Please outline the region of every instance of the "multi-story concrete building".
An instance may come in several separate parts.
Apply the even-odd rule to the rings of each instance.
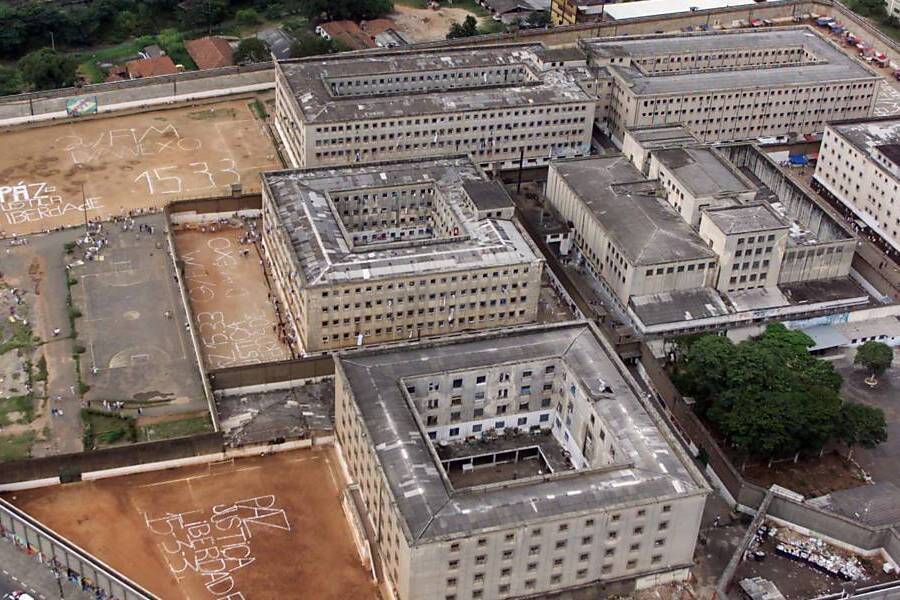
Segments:
[[[304,352],[316,352],[357,345],[379,343],[527,323],[535,321],[543,262],[533,245],[512,218],[512,202],[500,183],[487,181],[483,171],[466,156],[442,159],[396,162],[329,169],[290,170],[263,174],[263,242],[270,260],[275,287],[283,303],[287,319]]]
[[[589,22],[600,20],[604,14],[605,0],[551,0],[551,21],[556,25],[570,25],[578,23]]]
[[[900,117],[885,118],[829,124],[826,128],[820,148],[819,158],[814,176],[814,183],[844,205],[869,228],[900,253]]]
[[[553,157],[585,155],[589,152],[595,105],[594,83],[583,54],[552,68],[542,59],[543,46],[533,44],[399,51],[285,61],[276,63],[276,127],[295,167],[333,166],[403,159],[471,154],[476,162],[488,169],[546,164]]]
[[[673,208],[658,198],[659,183],[647,179],[622,155],[556,161],[549,166],[546,196],[551,204],[564,220],[572,223],[575,243],[583,264],[603,283],[608,287],[624,307],[631,296],[708,286],[715,281],[716,254],[679,215]]]
[[[514,598],[629,579],[642,586],[685,577],[689,571],[708,486],[649,404],[623,364],[592,324],[569,323],[465,337],[388,349],[351,351],[336,356],[335,433],[348,471],[360,489],[371,523],[387,581],[401,600],[453,600]]]
[[[807,27],[786,27],[771,30],[673,34],[612,39],[581,40],[581,46],[590,56],[590,63],[596,70],[602,107],[604,90],[609,88],[608,111],[597,110],[598,123],[620,141],[626,128],[676,123],[684,123],[701,141],[735,141],[782,135],[797,135],[823,131],[826,121],[866,117],[872,114],[880,76],[847,55]],[[608,88],[603,85],[604,78],[613,82]]]
[[[702,146],[684,129],[667,125],[657,132],[647,129],[626,132],[624,147],[635,166],[623,155],[565,160],[551,164],[545,191],[549,204],[572,229],[577,262],[586,268],[633,319],[638,331],[649,333],[716,327],[753,315],[750,320],[843,308],[867,302],[865,292],[848,280],[855,244],[854,235],[834,220],[785,175],[771,159],[751,145]],[[823,286],[835,291],[822,294]]]

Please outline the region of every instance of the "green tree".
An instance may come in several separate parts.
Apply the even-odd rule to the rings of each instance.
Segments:
[[[549,25],[551,21],[551,17],[549,11],[535,11],[528,16],[526,20],[529,26],[536,28],[545,27]]]
[[[841,410],[837,428],[840,439],[844,441],[850,449],[850,453],[848,457],[852,455],[853,448],[858,445],[869,448],[875,447],[887,439],[887,429],[883,409],[857,403],[845,403]]]
[[[178,5],[177,13],[179,22],[184,29],[190,29],[203,28],[209,31],[212,26],[221,22],[225,18],[228,5],[228,0],[182,0]]]
[[[291,45],[290,54],[292,58],[298,58],[325,54],[333,52],[332,44],[320,36],[306,31],[301,31],[295,34],[295,42]]]
[[[250,27],[260,23],[261,19],[257,11],[252,8],[239,9],[235,16],[236,22],[242,27]]]
[[[451,24],[450,30],[447,35],[447,39],[452,39],[468,37],[478,35],[477,21],[474,16],[468,15],[462,24],[456,23]]]
[[[885,19],[887,15],[884,2],[880,0],[850,0],[847,5],[854,11],[864,16],[879,19]]]
[[[393,0],[306,0],[300,7],[303,15],[312,21],[331,20],[340,20],[345,19],[357,21],[375,19],[393,11]]]
[[[733,361],[736,351],[734,344],[726,336],[707,335],[694,342],[687,352],[685,359],[684,378],[689,386],[684,393],[695,398],[704,410],[708,401],[719,394],[728,387],[728,369]]]
[[[868,341],[858,347],[854,360],[854,364],[859,364],[870,370],[873,379],[886,371],[891,366],[893,359],[893,352],[892,348],[883,343],[875,341]]]
[[[77,63],[72,57],[47,48],[43,48],[27,55],[18,62],[18,68],[24,82],[36,90],[43,90],[73,86],[76,80]]]
[[[0,67],[0,96],[10,95],[18,93],[21,89],[22,83],[18,71],[12,68]]]
[[[260,62],[271,60],[270,50],[268,44],[264,41],[254,37],[241,40],[234,55],[234,59],[237,64],[244,64]]]
[[[0,56],[15,56],[21,49],[25,45],[27,33],[26,26],[18,9],[6,3],[0,3]]]

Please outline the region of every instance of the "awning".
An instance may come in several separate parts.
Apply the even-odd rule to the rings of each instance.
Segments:
[[[811,352],[818,351],[841,347],[849,345],[849,340],[835,328],[829,325],[823,325],[801,330],[813,340],[814,344],[807,349]]]

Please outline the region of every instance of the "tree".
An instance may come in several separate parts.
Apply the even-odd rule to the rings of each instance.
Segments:
[[[10,95],[18,93],[21,89],[22,82],[19,73],[15,69],[4,67],[0,67],[0,96]]]
[[[310,20],[340,20],[344,19],[357,21],[374,19],[387,14],[393,11],[393,0],[307,0],[301,4],[301,13]]]
[[[19,61],[18,68],[24,81],[36,90],[43,90],[73,86],[76,80],[77,63],[72,57],[47,48],[43,48],[27,55]]]
[[[852,456],[853,447],[857,445],[869,448],[875,447],[887,439],[887,429],[883,410],[879,408],[856,403],[845,403],[841,410],[838,423],[838,436],[851,448],[848,458]]]
[[[0,56],[15,56],[25,44],[27,33],[25,25],[18,9],[5,3],[0,3]]]
[[[880,19],[884,19],[887,15],[884,2],[880,0],[850,0],[847,5],[854,11],[864,16]]]
[[[474,16],[468,15],[462,24],[456,23],[451,24],[450,30],[447,35],[447,39],[451,39],[475,36],[478,34],[477,25],[477,21]]]
[[[264,41],[254,37],[241,40],[234,55],[234,59],[237,64],[243,64],[268,61],[271,60],[270,50],[268,44]]]
[[[893,349],[883,343],[875,341],[868,341],[858,347],[853,363],[862,365],[871,371],[871,375],[873,380],[884,372],[891,366],[893,359]]]
[[[179,22],[184,29],[189,29],[204,28],[208,30],[214,25],[219,23],[225,18],[228,5],[228,0],[182,0],[178,5],[178,16]]]
[[[250,27],[260,23],[261,19],[257,11],[251,8],[247,8],[238,10],[235,16],[236,22],[243,27]]]
[[[329,42],[320,36],[314,34],[307,31],[301,31],[295,34],[295,42],[291,45],[290,54],[292,58],[298,58],[325,54],[333,51],[332,46]]]
[[[551,17],[549,11],[535,11],[528,15],[526,20],[529,26],[535,28],[540,28],[548,26],[551,21]]]

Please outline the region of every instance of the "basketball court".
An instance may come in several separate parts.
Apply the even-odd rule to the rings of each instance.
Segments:
[[[368,570],[362,566],[341,506],[340,468],[332,449],[310,449],[198,466],[44,488],[5,495],[6,499],[159,597],[174,600],[295,598],[322,600],[367,600],[379,597]]]
[[[131,210],[161,207],[174,200],[230,194],[232,184],[241,184],[244,190],[259,190],[258,172],[280,167],[274,147],[263,122],[250,109],[250,98],[121,116],[80,121],[2,133],[5,151],[0,154],[0,232],[5,235],[24,234],[81,223],[86,213],[89,218],[107,217]]]
[[[83,313],[76,321],[77,342],[86,348],[81,360],[82,377],[91,386],[84,398],[95,401],[118,400],[146,403],[150,415],[202,411],[207,406],[189,333],[184,326],[187,320],[175,278],[164,232],[166,224],[164,215],[152,215],[137,219],[136,224],[153,225],[153,234],[135,229],[123,232],[118,224],[110,223],[105,228],[109,243],[101,255],[102,260],[89,261],[70,270],[70,276],[79,282],[71,287],[74,305]]]
[[[269,287],[255,244],[240,243],[246,229],[212,224],[178,229],[175,234],[177,252],[184,265],[184,277],[198,329],[198,334],[207,365],[212,369],[216,369],[263,362],[273,362],[292,358],[289,349],[279,338],[278,321],[273,304],[269,299]]]

